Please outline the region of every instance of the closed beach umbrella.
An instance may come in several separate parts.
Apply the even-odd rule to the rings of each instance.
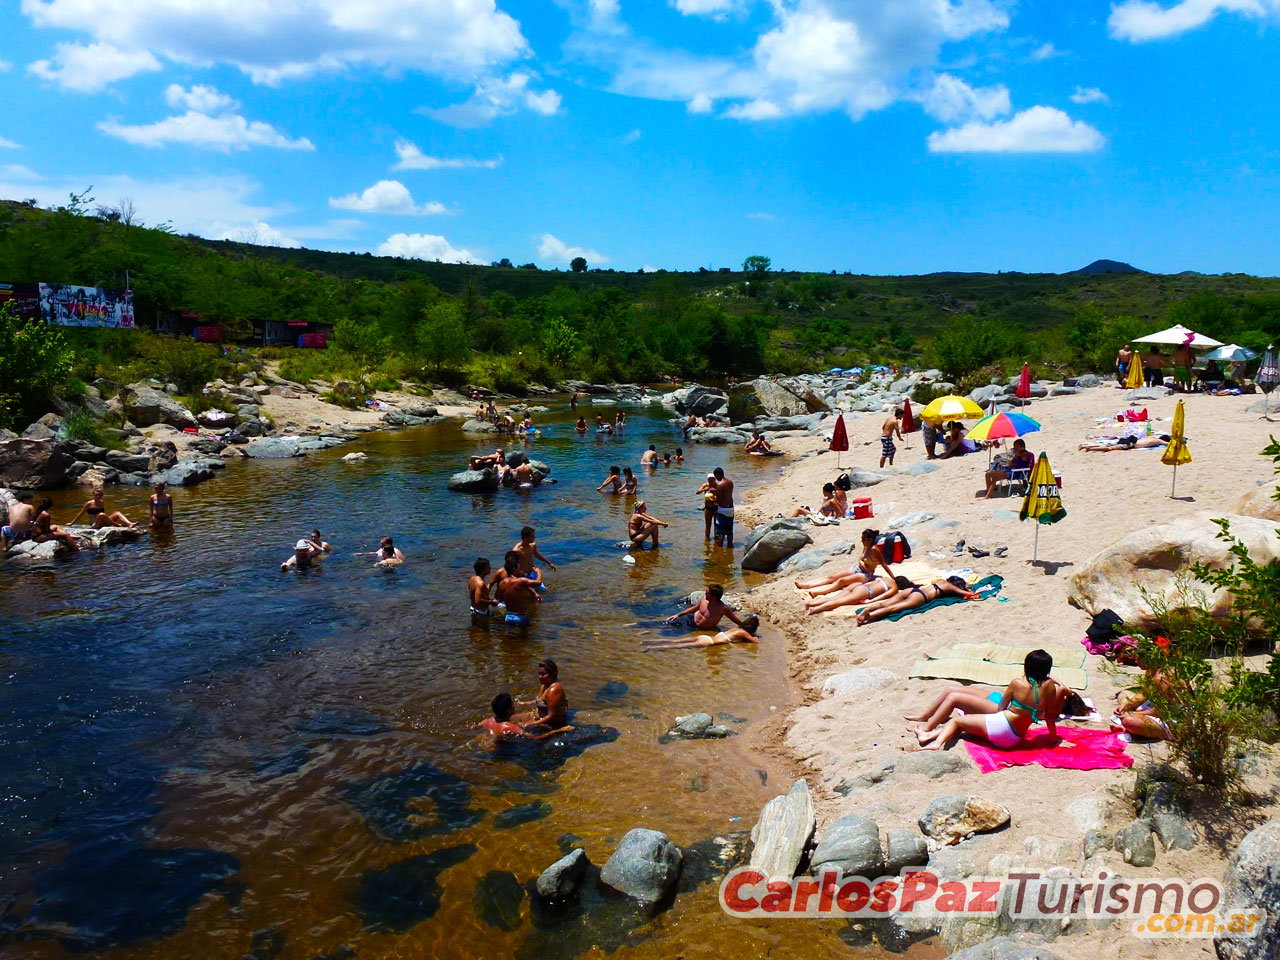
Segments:
[[[1176,407],[1171,430],[1171,438],[1161,458],[1163,464],[1174,466],[1173,483],[1171,489],[1171,498],[1176,494],[1176,471],[1178,466],[1192,462],[1192,458],[1187,447],[1184,436],[1185,415],[1183,399],[1179,399]]]
[[[1040,525],[1056,523],[1067,515],[1061,500],[1057,481],[1045,453],[1041,451],[1029,479],[1028,490],[1021,509],[1019,519],[1024,521],[1030,518],[1036,522],[1035,544],[1033,548],[1033,565],[1038,559],[1038,538]]]
[[[1125,386],[1132,391],[1136,390],[1144,386],[1143,366],[1140,356],[1136,350],[1130,360],[1128,373]]]
[[[930,402],[921,413],[921,419],[937,422],[956,420],[981,419],[984,415],[983,409],[967,397],[955,395],[948,395],[936,399]]]
[[[840,459],[839,454],[849,449],[849,442],[843,414],[839,414],[833,431],[833,435],[829,446],[829,450],[837,452],[838,456],[837,467],[840,468]]]
[[[913,432],[918,428],[914,418],[909,397],[904,397],[903,404],[903,414],[900,431],[904,434]]]
[[[1269,419],[1269,396],[1280,381],[1280,369],[1277,365],[1277,360],[1273,345],[1269,345],[1256,376],[1256,383],[1266,396],[1266,400],[1264,404],[1264,417]]]
[[[1022,399],[1030,399],[1030,376],[1029,365],[1024,363],[1015,392],[1015,396]]]

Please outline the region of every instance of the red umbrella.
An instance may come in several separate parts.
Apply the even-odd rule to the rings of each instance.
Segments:
[[[1018,384],[1015,392],[1015,396],[1022,399],[1026,399],[1030,398],[1030,373],[1028,364],[1024,363]]]
[[[914,432],[917,428],[913,415],[909,398],[904,397],[903,402],[903,413],[900,430],[904,434]]]
[[[842,414],[839,414],[833,430],[833,435],[828,449],[838,453],[838,460],[837,467],[840,468],[839,453],[849,450],[849,442],[845,422]]]

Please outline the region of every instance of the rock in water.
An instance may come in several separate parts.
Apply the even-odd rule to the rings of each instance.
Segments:
[[[540,800],[514,806],[496,815],[493,822],[496,829],[509,829],[530,822],[543,819],[552,813],[552,805]]]
[[[195,459],[178,462],[167,470],[153,474],[152,482],[163,482],[170,486],[178,487],[192,485],[212,478],[217,470],[224,469],[226,464],[221,460],[203,459]]]
[[[181,429],[198,427],[197,420],[187,408],[162,391],[140,382],[126,387],[122,395],[124,411],[128,420],[139,426],[150,426],[162,423]]]
[[[618,847],[605,863],[601,871],[600,880],[602,884],[627,896],[647,904],[660,902],[677,881],[682,863],[681,850],[661,832],[644,828],[632,828],[623,838]]]
[[[438,881],[440,873],[474,855],[477,850],[476,845],[466,844],[414,856],[395,862],[384,868],[362,872],[350,899],[363,917],[366,928],[374,931],[400,933],[435,915],[440,906],[442,890]]]
[[[791,879],[817,826],[812,800],[805,779],[796,780],[788,794],[774,798],[765,805],[751,833],[753,844],[750,865],[758,869],[768,877]]]
[[[467,470],[452,475],[448,482],[448,489],[453,491],[468,492],[493,492],[499,489],[500,483],[498,476],[494,471],[487,469],[478,471]]]
[[[660,738],[660,742],[666,743],[676,740],[712,739],[722,739],[734,734],[726,727],[715,722],[709,713],[696,713],[691,715],[675,717],[675,724]]]
[[[1021,943],[1006,936],[999,936],[985,942],[959,951],[950,955],[946,960],[1063,960],[1060,956],[1039,945]]]
[[[750,434],[743,430],[727,427],[694,427],[688,431],[687,438],[693,442],[716,444],[745,444],[750,438]]]
[[[879,837],[879,828],[875,821],[853,814],[849,814],[839,818],[822,831],[812,858],[811,876],[819,876],[824,869],[837,868],[847,877],[856,876],[874,879],[880,876],[884,868],[885,859]]]
[[[1261,932],[1251,936],[1234,936],[1230,931],[1216,936],[1215,947],[1219,960],[1273,960],[1280,952],[1280,867],[1280,820],[1273,820],[1250,831],[1241,841],[1229,860],[1224,876],[1224,903],[1222,913],[1256,910],[1267,911]]]
[[[536,880],[535,888],[538,895],[550,900],[563,900],[575,893],[589,866],[588,858],[583,848],[575,848],[566,855],[545,869]]]
[[[1187,570],[1198,561],[1218,570],[1235,562],[1226,542],[1217,538],[1219,529],[1212,519],[1220,514],[1204,513],[1177,519],[1171,523],[1144,527],[1095,554],[1069,581],[1068,600],[1092,616],[1109,607],[1127,623],[1143,628],[1154,627],[1153,614],[1143,600],[1142,590],[1162,598],[1172,610],[1187,604],[1174,575]],[[1254,517],[1227,515],[1231,534],[1243,543],[1252,559],[1261,565],[1280,560],[1280,526],[1275,522]],[[1226,617],[1235,599],[1227,588],[1220,588],[1207,595],[1210,612],[1217,617]]]
[[[51,540],[40,543],[28,540],[9,548],[5,555],[5,559],[9,562],[19,565],[48,563],[70,552],[68,548],[58,541]]]
[[[976,796],[950,795],[934,799],[919,820],[920,830],[930,837],[948,843],[956,842],[975,833],[991,832],[1009,824],[1010,811],[1000,804]]]
[[[0,441],[0,486],[31,490],[57,488],[67,484],[67,471],[75,462],[75,458],[63,450],[59,444],[52,440],[38,440],[16,438]]]
[[[770,573],[784,560],[813,541],[797,519],[775,519],[754,528],[745,543],[741,564],[743,569]]]
[[[477,914],[488,926],[508,931],[518,930],[522,924],[521,907],[524,897],[524,890],[515,876],[508,871],[495,871],[487,872],[477,883],[472,903]]]

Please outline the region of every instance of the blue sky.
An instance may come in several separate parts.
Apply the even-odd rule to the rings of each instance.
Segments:
[[[207,236],[448,260],[528,262],[560,268],[580,253],[595,267],[684,269],[737,265],[749,254],[768,254],[779,268],[880,273],[980,270],[1065,271],[1104,256],[1156,271],[1280,273],[1280,68],[1280,0],[1077,0],[771,0],[270,0],[264,3],[175,0],[4,0],[0,58],[0,197],[56,202],[89,185],[100,204],[131,200],[143,220]]]

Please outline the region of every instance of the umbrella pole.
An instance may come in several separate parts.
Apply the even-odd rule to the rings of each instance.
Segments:
[[[1036,525],[1035,536],[1033,548],[1033,567],[1038,561],[1038,540],[1040,525],[1037,519]]]
[[[1173,467],[1173,477],[1170,497],[1175,499],[1176,487],[1176,476],[1177,464],[1175,463]]]

